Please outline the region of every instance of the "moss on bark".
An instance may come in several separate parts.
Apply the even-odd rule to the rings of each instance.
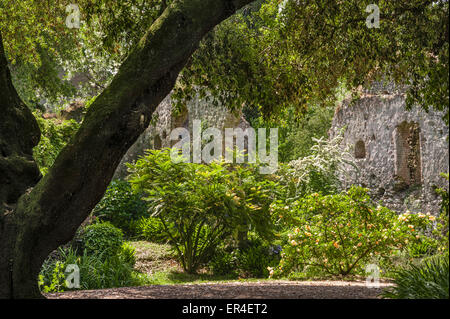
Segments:
[[[0,289],[0,297],[40,297],[37,287],[37,277],[42,263],[50,252],[71,239],[80,225],[103,195],[122,157],[148,125],[155,108],[172,89],[179,73],[198,45],[203,36],[215,26],[251,0],[181,0],[175,2],[158,18],[128,57],[111,83],[90,107],[83,123],[73,140],[63,149],[46,176],[39,181],[32,191],[21,196],[15,210],[8,218],[4,218],[2,232],[6,242],[0,245],[2,259],[0,261],[0,281],[11,277],[13,295],[8,295],[8,289]]]

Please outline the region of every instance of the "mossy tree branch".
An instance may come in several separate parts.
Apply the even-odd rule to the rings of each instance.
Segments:
[[[0,289],[0,297],[39,297],[37,278],[41,265],[50,252],[71,239],[80,225],[103,195],[122,157],[148,125],[153,112],[157,106],[173,87],[179,73],[197,47],[202,37],[216,25],[252,0],[180,0],[171,4],[153,24],[122,65],[111,83],[95,101],[90,108],[81,127],[72,141],[63,149],[46,176],[40,180],[32,190],[21,197],[6,226],[15,231],[14,241],[7,238],[10,246],[2,248],[1,255],[13,263],[10,263],[12,287]],[[12,232],[3,232],[0,237],[11,236]],[[6,278],[7,274],[3,273],[0,278]],[[0,265],[0,272],[5,271]]]

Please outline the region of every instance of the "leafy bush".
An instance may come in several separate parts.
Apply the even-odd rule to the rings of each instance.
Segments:
[[[384,297],[398,299],[449,299],[449,258],[447,254],[446,256],[439,256],[430,258],[424,261],[419,265],[411,265],[396,271],[394,274],[394,282],[395,286],[386,290],[383,294]]]
[[[316,193],[296,201],[292,208],[286,207],[279,207],[280,214],[284,214],[288,224],[294,227],[289,235],[289,244],[283,247],[283,257],[277,270],[273,271],[271,275],[287,274],[291,272],[306,272],[311,274],[346,275],[357,272],[362,271],[362,267],[372,256],[389,257],[395,249],[403,249],[409,242],[418,240],[424,236],[422,233],[432,217],[422,214],[417,215],[406,213],[399,216],[394,212],[382,206],[375,207],[371,204],[367,188],[353,187],[348,191],[340,194],[323,196]]]
[[[259,238],[255,236],[253,236],[247,243],[246,247],[238,248],[230,246],[221,247],[208,264],[209,269],[216,275],[239,275],[245,277],[264,278],[268,276],[269,272],[268,268],[274,267],[278,265],[280,260],[281,246],[277,245],[269,245]]]
[[[213,274],[218,275],[227,275],[236,276],[238,275],[238,271],[236,263],[236,258],[234,253],[226,250],[227,249],[218,249],[212,257],[208,263],[208,267],[212,272]]]
[[[448,253],[449,249],[449,195],[448,191],[444,188],[437,188],[436,192],[441,198],[441,203],[440,214],[437,220],[436,226],[433,232],[434,237],[438,240],[438,251],[441,253]],[[448,183],[449,178],[449,174],[441,173],[441,176],[447,180]]]
[[[316,144],[311,147],[311,155],[289,162],[288,165],[282,165],[279,173],[281,176],[281,181],[286,187],[287,192],[286,197],[288,203],[292,197],[294,199],[316,192],[320,192],[325,195],[335,193],[341,188],[340,179],[340,175],[347,175],[353,168],[356,173],[357,167],[353,156],[347,149],[343,149],[340,145],[342,138],[342,133],[329,141],[325,138],[317,139],[313,138]]]
[[[135,248],[126,242],[122,245],[122,246],[120,251],[118,255],[123,257],[124,262],[132,266],[134,266],[136,262],[135,249]]]
[[[71,289],[67,288],[65,281],[66,277],[65,270],[68,264],[75,264],[79,267],[80,273],[80,289],[100,289],[143,285],[149,283],[145,276],[133,270],[133,266],[135,261],[133,248],[125,245],[119,254],[108,257],[105,259],[98,255],[89,255],[86,250],[81,256],[71,249],[60,249],[58,259],[49,259],[44,263],[39,276],[39,286],[42,292],[58,292],[77,289],[75,288]]]
[[[93,215],[98,217],[101,221],[108,221],[115,226],[123,230],[125,234],[131,237],[137,235],[136,225],[138,220],[143,217],[148,215],[145,202],[141,200],[141,195],[133,193],[131,186],[128,182],[120,180],[113,180],[108,187],[104,196],[100,202],[96,206],[93,211]]]
[[[438,248],[438,246],[436,240],[432,238],[424,236],[423,236],[418,239],[417,240],[410,243],[407,248],[410,257],[415,258],[419,258],[432,255],[436,253]]]
[[[87,255],[93,255],[102,257],[104,260],[119,253],[122,247],[123,243],[123,235],[122,231],[114,226],[108,222],[103,222],[90,225],[81,230],[80,238],[82,242],[82,246],[86,251]]]
[[[65,282],[66,277],[65,274],[65,263],[58,260],[54,261],[50,259],[45,261],[41,268],[41,271],[39,275],[39,279],[38,284],[41,291],[45,293],[52,292],[64,292],[67,288]]]
[[[44,119],[39,111],[34,113],[34,114],[41,131],[41,136],[39,144],[33,149],[33,156],[37,163],[42,174],[45,175],[54,162],[59,153],[75,134],[80,126],[76,121],[72,120],[58,122],[57,120],[51,119]]]
[[[279,264],[281,247],[265,245],[257,240],[255,241],[251,241],[248,247],[238,250],[236,256],[237,267],[245,277],[265,278],[269,276],[269,270]]]
[[[208,262],[218,246],[224,239],[248,230],[253,229],[261,235],[269,237],[272,233],[271,218],[269,211],[269,205],[277,188],[275,183],[261,176],[255,166],[244,167],[239,165],[232,166],[223,162],[216,162],[207,165],[172,161],[169,149],[147,152],[146,156],[137,161],[135,165],[129,165],[130,171],[130,181],[135,190],[145,192],[148,203],[154,217],[158,217],[163,225],[165,233],[172,243],[184,270],[189,273],[195,273],[200,267]]]
[[[168,242],[168,238],[164,228],[164,226],[160,219],[156,217],[142,217],[136,224],[136,233],[139,238],[148,241],[158,243]]]

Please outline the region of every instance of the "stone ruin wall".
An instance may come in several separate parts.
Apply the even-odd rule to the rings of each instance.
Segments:
[[[415,107],[408,112],[405,108],[405,95],[391,85],[387,86],[376,84],[369,90],[364,91],[361,97],[357,101],[345,100],[336,110],[329,133],[331,139],[345,127],[342,147],[350,147],[358,165],[358,172],[349,169],[349,176],[342,176],[343,187],[346,188],[353,184],[370,188],[372,198],[399,212],[405,211],[439,213],[440,199],[433,190],[437,187],[449,187],[445,179],[439,176],[441,172],[449,173],[449,129],[442,120],[442,113],[431,110],[427,114],[421,107]],[[193,120],[200,119],[204,125],[221,129],[240,127],[244,130],[250,126],[241,113],[233,114],[223,106],[214,106],[206,99],[197,98],[187,103],[185,111],[174,117],[172,113],[172,102],[170,93],[160,104],[155,111],[154,118],[149,126],[128,151],[117,168],[114,178],[124,178],[127,174],[125,163],[135,161],[148,149],[158,149],[172,146],[169,137],[171,130],[177,127],[183,127],[192,132]],[[61,119],[77,118],[73,116],[74,110],[78,112],[79,106],[74,106],[67,111],[68,115],[60,114]],[[54,118],[57,114],[45,114]]]
[[[234,113],[230,112],[226,107],[221,105],[215,106],[211,102],[207,97],[203,98],[197,97],[186,103],[186,109],[180,114],[174,117],[171,110],[173,109],[171,95],[170,93],[160,104],[156,109],[154,113],[153,118],[149,126],[128,151],[117,168],[114,178],[124,178],[127,174],[127,169],[125,163],[135,162],[139,157],[143,155],[146,149],[160,149],[166,147],[170,147],[178,141],[170,142],[170,133],[174,128],[183,127],[187,129],[192,133],[193,120],[202,120],[202,127],[214,127],[222,130],[223,137],[225,128],[235,128],[239,127],[244,130],[250,126],[243,116],[242,112]]]
[[[376,200],[381,200],[384,205],[398,212],[406,211],[438,214],[440,206],[440,199],[434,191],[434,187],[444,187],[448,190],[448,182],[440,176],[441,172],[449,173],[449,130],[442,119],[442,113],[431,110],[427,114],[421,107],[415,107],[408,112],[405,108],[405,96],[402,92],[389,87],[378,86],[364,92],[360,99],[352,102],[346,99],[336,111],[329,134],[331,138],[339,134],[340,129],[346,127],[342,143],[343,147],[349,146],[356,159],[359,172],[354,171],[347,177],[341,177],[345,188],[353,184],[361,185],[370,189],[372,197]]]

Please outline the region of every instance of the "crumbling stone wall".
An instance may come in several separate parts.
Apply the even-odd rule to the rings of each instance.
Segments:
[[[235,128],[239,127],[245,129],[250,126],[243,116],[242,112],[232,113],[224,105],[213,105],[208,97],[202,98],[197,97],[186,103],[186,108],[181,113],[174,116],[172,111],[173,109],[173,104],[170,93],[160,104],[155,111],[150,125],[129,150],[118,167],[115,174],[115,178],[124,178],[127,174],[127,169],[125,163],[133,162],[137,160],[139,156],[143,155],[146,149],[158,149],[166,147],[171,147],[176,141],[170,141],[170,133],[174,128],[183,127],[187,129],[192,133],[193,120],[202,120],[202,127],[213,127],[222,130],[223,137],[225,128]]]
[[[356,184],[368,187],[376,200],[381,200],[383,204],[399,212],[407,210],[414,212],[429,212],[435,214],[439,211],[440,200],[434,191],[435,187],[444,187],[448,189],[448,183],[440,176],[441,172],[449,173],[449,144],[448,136],[449,130],[443,121],[441,113],[431,110],[427,113],[421,107],[415,107],[410,111],[405,110],[405,94],[391,86],[376,85],[370,90],[365,90],[357,101],[345,100],[336,111],[330,131],[330,137],[334,137],[345,126],[345,131],[342,146],[348,146],[353,147],[357,164],[359,170],[351,173],[349,178],[342,180],[345,187]]]

